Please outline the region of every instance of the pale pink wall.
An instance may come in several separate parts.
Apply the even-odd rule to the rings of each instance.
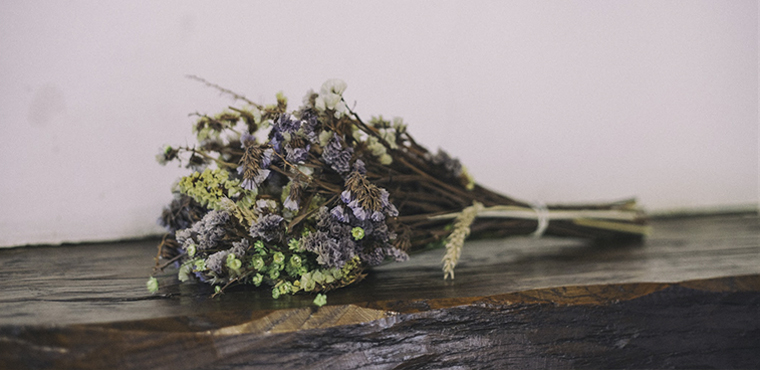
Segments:
[[[170,197],[169,186],[184,171],[156,165],[153,158],[162,144],[189,141],[190,112],[214,112],[230,104],[230,100],[182,76],[196,74],[262,102],[271,102],[279,89],[297,103],[308,88],[318,88],[326,78],[340,77],[349,84],[345,95],[365,117],[375,114],[404,117],[418,141],[432,148],[443,147],[463,161],[481,184],[526,200],[563,201],[610,200],[636,195],[647,209],[657,212],[710,207],[755,207],[758,201],[758,1],[578,1],[294,2],[272,4],[243,2],[167,1],[72,2],[50,1],[3,1],[0,11],[0,246],[133,237],[159,232],[153,221]]]

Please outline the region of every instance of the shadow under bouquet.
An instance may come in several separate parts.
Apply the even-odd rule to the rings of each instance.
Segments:
[[[288,111],[287,99],[278,93],[275,104],[262,106],[228,90],[195,78],[234,97],[239,104],[213,116],[198,114],[193,130],[197,137],[197,146],[165,147],[157,157],[161,164],[176,160],[193,172],[174,185],[174,199],[158,220],[168,231],[158,248],[156,271],[175,264],[180,281],[195,279],[215,286],[216,295],[233,285],[247,284],[272,290],[272,297],[303,292],[316,294],[315,305],[325,303],[324,292],[356,283],[366,276],[367,269],[387,261],[404,261],[415,251],[436,246],[446,246],[442,261],[444,278],[452,278],[464,241],[468,236],[501,237],[530,234],[588,238],[639,238],[647,233],[646,219],[633,200],[605,204],[576,206],[532,204],[503,196],[477,185],[460,162],[443,151],[431,152],[414,141],[402,119],[375,117],[365,122],[349,107],[343,97],[347,84],[339,80],[327,80],[318,92],[309,91],[296,111]],[[147,282],[149,291],[159,290],[154,277]]]

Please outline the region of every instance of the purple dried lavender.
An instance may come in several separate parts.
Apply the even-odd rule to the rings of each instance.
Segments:
[[[263,155],[261,160],[261,164],[262,168],[266,168],[269,167],[272,161],[274,152],[273,149],[269,148],[269,149],[264,150]]]
[[[288,195],[283,203],[284,208],[294,212],[298,210],[299,208],[298,202],[290,195]]]
[[[396,237],[390,233],[387,225],[383,222],[377,222],[372,225],[373,227],[372,229],[364,228],[365,232],[372,235],[370,236],[375,239],[384,243],[388,243],[392,236]]]
[[[163,209],[161,216],[158,220],[159,225],[163,226],[169,232],[173,232],[191,227],[195,222],[199,221],[207,210],[189,196],[182,194],[173,199],[169,206]]]
[[[368,252],[359,253],[359,257],[366,263],[370,266],[375,266],[379,265],[388,258],[392,259],[396,262],[402,262],[408,260],[409,256],[403,251],[391,246],[387,246],[382,248],[376,248]]]
[[[309,150],[310,148],[310,144],[306,144],[306,146],[302,148],[298,147],[294,148],[289,144],[285,145],[286,156],[286,160],[291,163],[301,163],[305,162],[308,158]]]
[[[276,214],[267,214],[261,217],[250,227],[250,235],[254,238],[260,238],[266,241],[271,241],[279,238],[282,231],[280,226],[284,218]]]
[[[371,215],[370,214],[370,219],[377,222],[380,222],[385,220],[385,216],[382,212],[378,211],[373,211]]]
[[[335,218],[337,220],[344,223],[348,223],[349,221],[349,217],[342,206],[339,205],[335,207],[330,211],[331,216]]]
[[[406,261],[410,258],[409,257],[407,253],[401,250],[391,246],[384,248],[384,252],[385,256],[390,258],[394,260],[394,262],[402,262]]]
[[[370,266],[377,266],[381,264],[385,259],[385,254],[381,248],[376,248],[368,252],[363,252],[359,253],[359,256],[362,261],[366,263]]]
[[[352,170],[359,173],[363,175],[366,175],[366,170],[365,163],[361,159],[357,159],[354,163],[352,167]]]
[[[299,207],[299,203],[303,192],[302,186],[300,182],[296,180],[292,180],[290,183],[286,198],[283,202],[283,208],[293,211],[298,211]]]
[[[349,239],[341,238],[341,242],[330,236],[328,232],[322,231],[315,231],[306,236],[303,242],[303,248],[308,251],[317,254],[317,263],[328,268],[341,267],[354,256],[354,245],[348,245],[344,242]]]
[[[352,210],[353,215],[358,219],[364,221],[362,220],[366,220],[367,216],[367,211],[360,206],[358,200],[359,199],[355,199],[351,201],[346,205]]]
[[[383,216],[381,220],[374,220],[370,218],[361,219],[355,215],[345,210],[345,206],[339,204],[330,210],[326,207],[322,207],[319,212],[317,225],[320,235],[313,240],[308,240],[311,244],[306,246],[306,250],[311,250],[322,256],[321,261],[334,261],[340,257],[340,265],[346,262],[342,258],[351,258],[358,255],[363,262],[371,266],[376,266],[388,258],[399,261],[408,258],[406,253],[390,245],[389,241],[396,238],[395,233],[390,232]],[[352,228],[362,228],[365,237],[360,240],[355,240],[352,235]],[[325,236],[337,242],[337,247],[332,244],[327,244],[328,248],[318,242],[325,243]],[[350,197],[350,193],[345,193],[345,197]]]
[[[338,239],[344,238],[350,235],[351,227],[350,225],[337,222],[333,222],[329,225],[328,230],[330,235]]]
[[[318,134],[316,130],[318,123],[318,118],[316,114],[310,109],[306,109],[301,112],[301,129],[305,137],[313,144],[319,143]]]
[[[220,244],[226,233],[226,225],[230,219],[230,215],[226,212],[222,211],[212,210],[205,215],[201,220],[193,224],[191,228],[179,230],[175,233],[175,239],[187,249],[190,244],[196,244],[197,250],[206,250],[215,248]]]
[[[430,161],[434,164],[443,166],[446,170],[450,174],[455,177],[462,174],[462,166],[459,160],[451,157],[448,153],[439,148],[437,153],[434,155],[427,153],[425,154],[425,158]]]
[[[205,215],[202,220],[195,224],[193,228],[198,234],[197,239],[198,245],[198,249],[205,250],[216,247],[221,241],[226,233],[225,225],[230,221],[230,215],[226,212],[213,210]]]
[[[396,207],[390,202],[389,197],[389,192],[384,189],[380,189],[381,195],[380,193],[381,203],[383,208],[383,212],[384,212],[390,217],[397,217],[399,213]]]
[[[299,130],[302,121],[297,118],[291,114],[287,113],[283,113],[273,122],[272,129],[280,133],[294,133]]]
[[[353,196],[350,190],[344,190],[341,194],[340,198],[346,204],[352,201],[353,197]]]
[[[292,115],[287,113],[283,113],[273,122],[271,131],[270,132],[270,144],[278,153],[282,153],[282,145],[285,141],[285,134],[291,135],[296,133],[299,129],[301,125],[301,120],[299,120]]]
[[[206,267],[218,275],[222,275],[223,271],[223,267],[227,257],[229,253],[228,251],[220,251],[210,255],[206,260]]]
[[[248,133],[243,133],[240,138],[241,146],[241,148],[245,149],[247,144],[249,145],[255,143],[256,139],[255,136]]]
[[[350,162],[353,152],[353,148],[350,147],[345,149],[342,147],[341,142],[337,134],[334,133],[333,136],[328,143],[323,149],[322,158],[332,169],[341,174],[344,174],[349,172],[351,168]]]
[[[191,244],[196,244],[194,238],[194,234],[191,228],[182,229],[175,232],[175,237],[176,241],[186,249]]]
[[[243,239],[237,242],[233,242],[233,247],[229,249],[229,253],[231,253],[235,255],[238,259],[242,259],[244,256],[246,251],[249,247],[249,243],[248,239]]]

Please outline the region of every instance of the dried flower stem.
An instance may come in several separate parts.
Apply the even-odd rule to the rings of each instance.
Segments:
[[[216,84],[210,82],[200,77],[193,75],[186,75],[187,78],[200,82],[209,87],[211,87],[221,92],[221,93],[229,95],[235,99],[244,101],[247,103],[260,109],[261,106],[251,101],[244,96],[222,87]]]

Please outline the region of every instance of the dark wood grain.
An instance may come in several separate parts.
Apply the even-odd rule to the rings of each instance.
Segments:
[[[760,363],[760,228],[756,214],[653,220],[654,234],[643,242],[613,242],[590,244],[575,240],[518,238],[467,242],[454,281],[443,281],[440,267],[441,249],[415,255],[409,262],[378,267],[361,284],[328,294],[328,306],[317,309],[311,305],[312,297],[299,295],[272,300],[268,293],[242,288],[211,300],[211,290],[199,284],[181,284],[168,274],[158,295],[147,294],[144,283],[151,271],[156,241],[26,248],[0,251],[0,368],[367,368],[386,369],[543,367],[640,368],[753,368]]]

